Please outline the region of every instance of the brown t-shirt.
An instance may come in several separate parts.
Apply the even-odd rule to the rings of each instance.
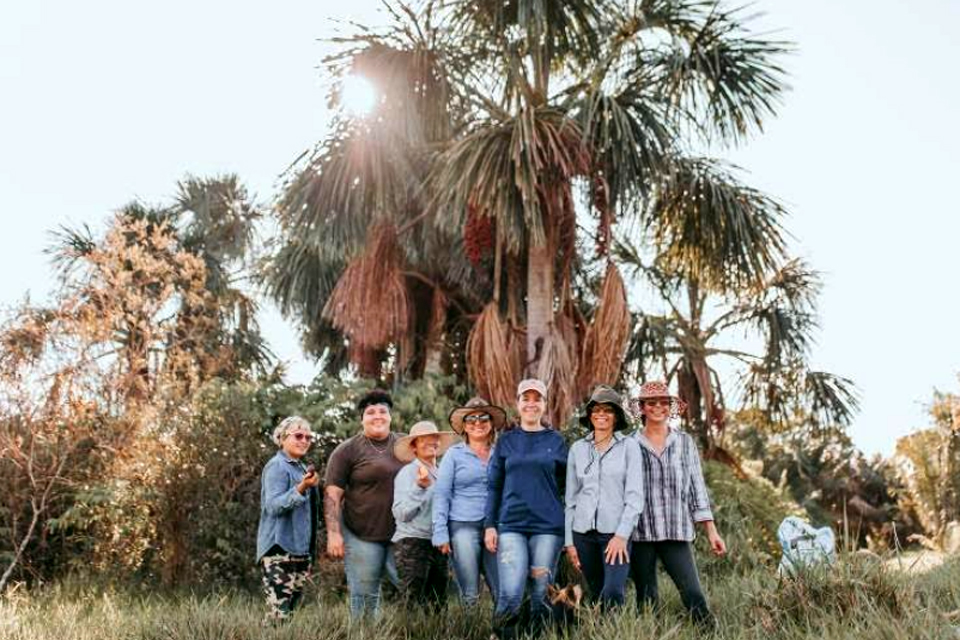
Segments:
[[[341,443],[332,453],[327,464],[325,482],[327,486],[336,486],[344,489],[343,509],[344,525],[362,540],[373,542],[389,542],[394,534],[395,524],[392,509],[395,475],[405,465],[394,456],[394,446],[399,436],[391,432],[386,441],[370,441],[361,432]]]

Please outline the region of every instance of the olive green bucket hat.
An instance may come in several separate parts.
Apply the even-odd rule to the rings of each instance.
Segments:
[[[617,420],[613,430],[624,430],[629,428],[630,424],[623,406],[623,402],[621,396],[613,389],[606,385],[598,385],[594,389],[584,408],[583,414],[579,419],[580,424],[588,429],[592,429],[592,425],[590,421],[590,413],[593,407],[598,404],[604,404],[612,406],[617,417]]]

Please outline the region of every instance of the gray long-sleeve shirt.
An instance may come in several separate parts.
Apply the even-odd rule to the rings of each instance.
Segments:
[[[567,466],[565,506],[565,546],[573,545],[572,532],[584,533],[593,530],[603,533],[612,533],[626,539],[633,533],[644,504],[641,451],[636,440],[615,431],[610,447],[603,453],[596,452],[593,433],[571,445]]]
[[[418,538],[430,540],[432,536],[432,508],[434,491],[437,479],[437,470],[416,459],[401,468],[394,480],[394,498],[392,510],[396,523],[396,529],[391,541],[395,542],[404,538]],[[431,483],[426,489],[417,484],[417,473],[420,466],[428,470]]]

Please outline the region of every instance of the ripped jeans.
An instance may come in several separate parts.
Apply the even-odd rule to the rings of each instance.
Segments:
[[[535,627],[543,624],[545,618],[549,617],[551,609],[546,600],[547,586],[552,582],[563,541],[563,536],[548,534],[527,534],[515,532],[503,532],[498,535],[497,561],[498,581],[498,596],[494,618],[499,637],[515,637],[523,631],[518,626],[525,589],[529,583],[530,609],[530,621]]]

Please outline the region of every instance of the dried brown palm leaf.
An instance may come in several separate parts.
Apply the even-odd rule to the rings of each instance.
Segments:
[[[599,305],[592,321],[585,334],[581,354],[578,388],[581,396],[585,396],[595,384],[615,384],[619,376],[625,351],[629,340],[630,318],[624,283],[616,266],[612,263],[608,265],[601,291]]]
[[[561,428],[570,416],[572,408],[578,399],[576,386],[577,376],[577,354],[575,338],[575,330],[572,319],[561,315],[549,327],[544,342],[537,370],[537,377],[543,381],[549,390],[548,399],[548,415],[552,424]],[[574,341],[570,343],[571,333]]]
[[[514,389],[520,374],[521,366],[519,353],[509,325],[501,319],[497,305],[492,302],[485,307],[471,330],[467,343],[467,364],[469,377],[477,392],[500,406],[511,406],[514,401]]]
[[[406,334],[409,324],[409,306],[407,286],[401,268],[401,253],[397,242],[395,230],[391,225],[383,224],[373,230],[372,237],[364,252],[352,261],[343,272],[323,310],[322,316],[359,346],[378,349]]]

